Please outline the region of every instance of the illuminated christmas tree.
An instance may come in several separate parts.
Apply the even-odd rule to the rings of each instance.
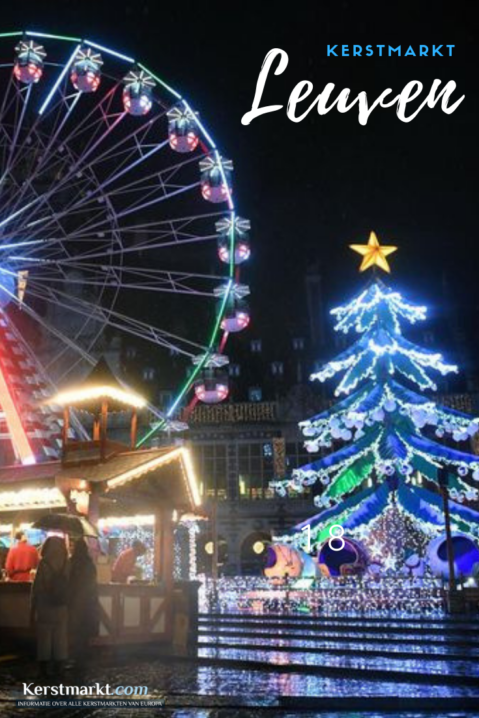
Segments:
[[[358,335],[352,345],[311,377],[322,382],[339,374],[343,375],[334,393],[341,399],[328,410],[301,423],[300,427],[307,438],[305,444],[310,452],[324,451],[321,458],[294,471],[291,477],[273,483],[274,487],[283,497],[291,492],[301,492],[316,484],[315,504],[323,509],[318,515],[298,526],[291,533],[290,538],[303,544],[301,530],[307,523],[311,529],[311,542],[318,545],[329,539],[331,526],[339,524],[346,534],[367,542],[371,559],[378,532],[373,536],[372,527],[381,525],[382,545],[375,550],[384,555],[384,526],[393,526],[396,517],[403,517],[402,526],[414,527],[417,536],[411,545],[416,549],[424,551],[424,537],[436,536],[444,531],[443,499],[437,489],[440,469],[448,470],[451,521],[454,529],[475,537],[479,536],[479,514],[468,507],[467,503],[478,498],[478,490],[473,485],[479,481],[479,456],[469,453],[470,439],[479,429],[479,420],[450,408],[438,405],[428,394],[437,388],[432,376],[457,372],[457,367],[445,362],[440,354],[414,344],[402,335],[402,324],[413,324],[426,318],[426,307],[410,304],[375,275],[365,290],[347,304],[332,310],[336,331]],[[368,244],[350,246],[363,256],[361,271],[375,265],[389,273],[388,257],[397,247],[381,246],[372,232]],[[398,550],[391,552],[388,569],[397,568]],[[462,443],[466,451],[445,446],[444,439]],[[395,528],[396,544],[400,545],[400,530]]]

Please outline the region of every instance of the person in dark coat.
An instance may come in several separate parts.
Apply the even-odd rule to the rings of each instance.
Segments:
[[[68,593],[69,634],[70,639],[71,655],[78,666],[84,666],[87,657],[91,639],[98,633],[99,613],[97,574],[95,565],[89,553],[88,548],[84,540],[80,539],[74,547],[70,562],[70,571]]]
[[[36,621],[37,647],[37,657],[42,675],[48,675],[52,672],[61,673],[68,656],[68,635],[67,628],[68,612],[67,608],[68,592],[68,577],[69,565],[67,548],[63,539],[57,536],[50,536],[44,543],[41,550],[41,557],[32,587],[32,608],[34,612]]]

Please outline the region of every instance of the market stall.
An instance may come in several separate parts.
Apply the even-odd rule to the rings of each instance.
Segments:
[[[48,511],[83,515],[99,529],[100,542],[90,542],[97,561],[101,615],[98,643],[115,644],[155,641],[168,642],[173,640],[174,608],[182,605],[188,615],[195,616],[197,611],[192,603],[192,587],[185,582],[175,585],[173,570],[174,533],[175,520],[184,513],[196,511],[201,503],[193,465],[188,447],[181,444],[159,448],[135,450],[136,413],[141,397],[126,391],[110,377],[105,381],[103,366],[103,384],[99,384],[97,376],[80,388],[55,398],[65,409],[63,460],[34,465],[0,468],[0,524],[11,529],[28,526]],[[118,524],[121,537],[122,525],[140,529],[147,516],[151,539],[150,549],[133,576],[123,583],[111,582],[111,567],[116,554],[105,545],[105,527]],[[0,630],[18,635],[27,635],[33,631],[29,607],[30,584],[2,581],[0,585]],[[131,426],[131,446],[109,441],[107,433],[109,411],[133,408]],[[70,436],[70,407],[87,411],[93,418],[91,440],[79,441]]]

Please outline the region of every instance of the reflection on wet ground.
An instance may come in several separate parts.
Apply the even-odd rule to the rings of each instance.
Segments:
[[[257,718],[276,715],[285,718],[301,715],[305,718],[381,718],[393,715],[398,718],[421,718],[429,714],[441,718],[461,718],[479,716],[479,621],[426,620],[420,621],[341,619],[330,620],[237,616],[202,616],[198,646],[189,656],[161,657],[156,648],[140,649],[121,660],[110,658],[91,665],[80,684],[147,685],[152,698],[167,694],[166,708],[158,710],[58,709],[55,716],[143,716],[226,718],[234,716]],[[20,696],[21,681],[34,679],[34,667],[31,663],[8,666],[0,664],[0,716],[32,715],[32,711],[14,708],[12,701]],[[438,704],[443,712],[437,713]]]

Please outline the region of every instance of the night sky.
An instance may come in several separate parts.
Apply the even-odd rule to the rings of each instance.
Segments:
[[[2,26],[5,31],[25,28],[85,35],[137,57],[185,93],[211,128],[224,154],[235,161],[234,187],[239,214],[252,219],[254,254],[244,278],[251,286],[252,323],[250,336],[261,333],[267,324],[275,333],[300,323],[304,310],[303,279],[306,269],[316,263],[324,277],[324,300],[327,308],[357,292],[362,280],[357,273],[359,258],[346,249],[349,243],[365,241],[372,228],[385,243],[397,243],[401,249],[392,259],[394,284],[416,299],[429,305],[438,318],[454,312],[471,338],[477,330],[479,301],[477,274],[476,224],[478,151],[476,133],[479,119],[474,47],[477,36],[472,3],[419,3],[311,2],[291,3],[286,13],[284,3],[164,2],[146,0],[97,2],[58,0],[2,4]],[[241,116],[251,108],[256,80],[265,54],[275,46],[287,51],[291,62],[283,76],[269,79],[263,102],[285,104],[296,82],[311,79],[317,95],[328,81],[336,84],[337,91],[350,86],[352,96],[365,89],[371,102],[388,86],[398,93],[410,79],[424,82],[424,97],[434,79],[457,81],[456,98],[465,93],[466,99],[453,115],[425,108],[410,125],[397,120],[394,109],[375,109],[366,127],[359,126],[355,109],[344,115],[334,111],[322,117],[312,113],[298,125],[288,120],[284,111],[260,117],[247,126],[240,125]],[[453,58],[326,57],[326,44],[455,44]],[[454,360],[455,347],[440,347]]]

